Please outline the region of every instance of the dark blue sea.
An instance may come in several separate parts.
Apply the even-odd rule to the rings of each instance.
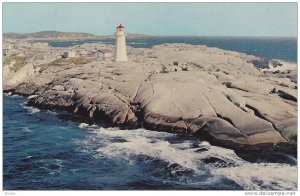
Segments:
[[[156,45],[167,43],[183,43],[195,45],[205,45],[209,47],[215,47],[227,50],[231,50],[253,55],[263,57],[269,59],[277,59],[297,63],[297,38],[283,37],[200,37],[194,36],[196,37],[151,37],[135,39],[127,39],[127,45],[137,48],[149,48]],[[85,43],[101,43],[114,44],[114,39],[109,39],[107,40],[92,40],[70,41],[50,42],[49,45],[56,47],[66,47],[75,45],[79,45]]]
[[[211,190],[295,190],[297,186],[297,171],[296,160],[290,157],[286,163],[276,163],[261,161],[252,163],[242,159],[231,150],[211,145],[207,142],[195,138],[179,136],[172,134],[141,129],[131,130],[121,130],[117,128],[103,128],[98,125],[82,123],[65,119],[63,112],[43,110],[26,106],[27,98],[20,97],[15,95],[11,96],[4,94],[3,137],[3,190],[132,190],[182,190],[186,189]]]
[[[262,160],[248,161],[243,159],[232,150],[214,146],[205,141],[194,138],[142,129],[130,130],[123,130],[116,128],[104,128],[99,125],[89,124],[79,121],[69,120],[68,114],[60,111],[50,111],[26,106],[27,98],[9,94],[3,94],[3,190],[182,190],[186,189],[211,190],[297,190],[297,160],[287,155],[282,163]],[[292,39],[280,40],[262,40],[258,39],[244,40],[235,39],[230,45],[230,38],[221,40],[188,38],[181,37],[177,42],[172,38],[158,39],[154,38],[127,40],[128,44],[134,47],[150,47],[155,44],[179,42],[194,44],[201,44],[253,54],[273,59],[281,59],[296,62],[296,40]],[[52,46],[68,46],[84,43],[80,42],[52,42]],[[112,39],[100,42],[113,43]]]

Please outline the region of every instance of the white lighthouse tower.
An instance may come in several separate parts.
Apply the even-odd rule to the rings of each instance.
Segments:
[[[126,44],[125,37],[126,35],[124,30],[125,26],[124,28],[121,24],[117,27],[116,28],[117,30],[115,34],[116,39],[115,43],[114,54],[114,60],[117,62],[123,62],[128,61],[126,49]]]

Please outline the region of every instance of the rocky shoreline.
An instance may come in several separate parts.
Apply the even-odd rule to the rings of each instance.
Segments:
[[[154,46],[149,49],[128,47],[129,62],[117,63],[110,58],[101,59],[92,55],[95,50],[102,48],[113,50],[113,46],[104,44],[87,44],[65,48],[56,48],[46,45],[31,44],[25,41],[14,42],[9,40],[14,48],[5,51],[3,71],[4,91],[22,95],[30,98],[28,104],[39,108],[58,109],[89,118],[93,121],[123,128],[131,129],[142,127],[146,129],[191,135],[207,140],[216,145],[230,148],[240,152],[258,150],[282,152],[296,156],[297,146],[297,66],[291,63],[279,61],[267,61],[261,58],[241,53],[202,46],[194,46],[186,44],[166,44]],[[77,56],[73,58],[62,59],[61,54],[66,50],[76,51]],[[257,68],[259,63],[264,63],[263,67]]]

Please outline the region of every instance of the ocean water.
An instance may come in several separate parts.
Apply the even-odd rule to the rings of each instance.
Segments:
[[[141,129],[129,130],[121,130],[117,128],[104,128],[98,125],[66,120],[64,112],[43,110],[26,106],[27,99],[19,96],[10,96],[6,94],[2,97],[4,101],[3,130],[3,190],[10,190],[126,190],[158,190],[181,190],[185,189],[212,190],[297,190],[297,160],[290,158],[286,163],[275,163],[263,161],[258,161],[251,163],[237,156],[234,151],[211,145],[207,142],[191,137],[185,137],[172,134]]]
[[[149,48],[155,45],[167,43],[183,43],[195,45],[206,45],[210,47],[216,47],[227,50],[231,50],[262,57],[269,59],[278,59],[296,63],[297,61],[297,38],[281,37],[227,37],[146,37],[148,38],[131,39],[127,39],[127,45],[137,48]],[[92,40],[70,41],[49,42],[50,45],[56,47],[66,47],[75,45],[79,45],[85,43],[101,43],[114,44],[114,39],[109,39],[107,40]]]

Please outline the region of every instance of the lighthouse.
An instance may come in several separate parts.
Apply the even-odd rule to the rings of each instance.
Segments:
[[[117,62],[124,62],[128,61],[126,49],[126,44],[125,37],[126,35],[124,29],[126,28],[120,24],[117,28],[116,26],[115,40],[116,38],[115,42],[114,55],[114,60]]]

